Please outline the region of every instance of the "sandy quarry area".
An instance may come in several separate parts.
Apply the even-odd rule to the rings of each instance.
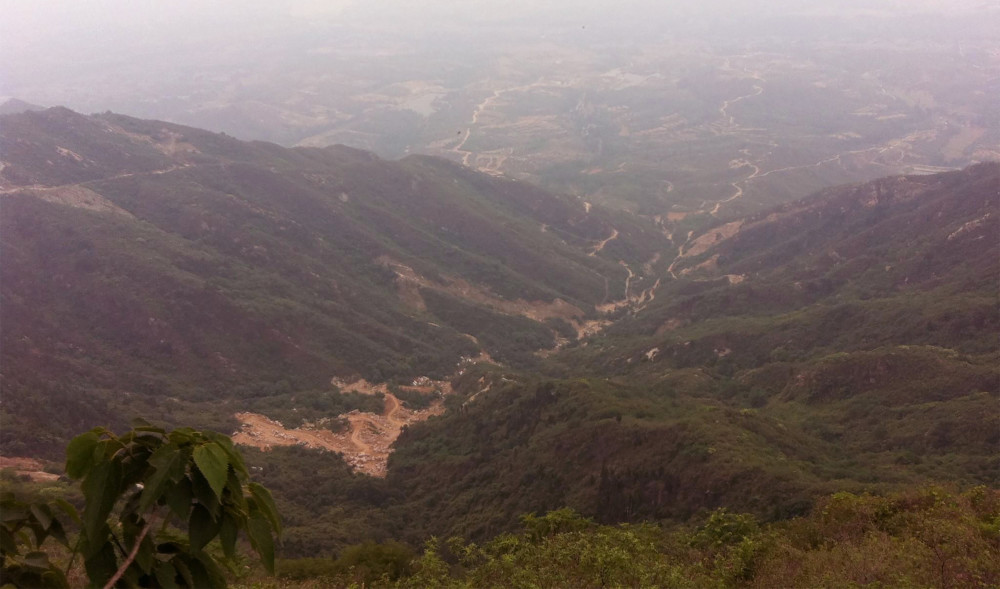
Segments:
[[[0,456],[0,470],[7,469],[11,469],[19,476],[24,475],[28,476],[33,481],[54,481],[58,479],[58,475],[43,471],[44,466],[42,462],[38,460],[30,458],[10,457]]]
[[[340,453],[355,470],[375,477],[384,477],[391,447],[400,434],[403,426],[425,420],[432,416],[444,413],[443,403],[439,398],[426,410],[414,411],[403,407],[397,397],[388,392],[385,385],[375,385],[362,380],[344,386],[342,390],[372,394],[381,393],[385,395],[385,406],[381,415],[356,411],[341,415],[349,421],[349,428],[345,431],[337,433],[318,427],[305,427],[286,429],[281,423],[256,413],[238,413],[234,416],[241,422],[241,429],[232,436],[234,443],[268,450],[276,446],[297,445],[310,448]],[[418,379],[414,386],[401,388],[427,393],[439,390],[446,394],[451,392],[450,383]]]

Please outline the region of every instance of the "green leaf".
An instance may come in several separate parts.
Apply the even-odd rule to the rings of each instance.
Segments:
[[[81,519],[75,507],[63,499],[56,499],[52,502],[77,524],[81,524]]]
[[[35,539],[35,545],[39,546],[43,543],[47,536],[47,530],[42,527],[37,521],[31,519],[26,524],[29,529],[34,533]]]
[[[183,586],[197,589],[206,588],[225,587],[226,583],[224,578],[217,577],[213,578],[212,572],[205,565],[205,561],[211,561],[210,557],[204,553],[194,555],[186,553],[180,553],[171,561],[183,579]]]
[[[192,499],[192,489],[191,480],[184,478],[177,483],[166,490],[166,501],[172,513],[182,521],[187,521],[191,507]]]
[[[47,569],[50,565],[47,553],[39,551],[30,552],[25,555],[23,561],[29,567],[40,569]]]
[[[190,478],[194,498],[208,509],[213,515],[213,517],[218,515],[221,504],[218,497],[214,493],[204,476],[196,469],[191,469]]]
[[[238,476],[234,470],[230,469],[229,475],[226,488],[226,510],[233,512],[238,512],[244,514],[248,513],[249,509],[243,487]]]
[[[195,582],[190,569],[184,559],[184,555],[179,555],[172,560],[175,567],[182,579],[185,587],[196,587]]]
[[[224,573],[213,558],[209,555],[205,553],[200,553],[195,556],[203,566],[209,580],[208,587],[226,587],[226,581]]]
[[[189,534],[190,544],[192,552],[198,552],[214,538],[219,532],[222,523],[213,518],[211,513],[203,506],[198,503],[192,510],[189,522]]]
[[[156,433],[165,435],[167,433],[163,428],[155,426],[146,420],[140,417],[137,417],[132,420],[132,425],[133,429],[139,432],[143,432]]]
[[[53,521],[53,517],[48,506],[43,504],[32,504],[29,508],[33,516],[41,525],[43,529],[48,530],[51,526]]]
[[[178,428],[170,432],[167,436],[170,442],[182,447],[186,444],[190,444],[196,440],[197,436],[197,432],[190,428],[185,427],[183,428]]]
[[[230,464],[237,473],[245,478],[249,475],[241,454],[236,449],[232,441],[228,436],[214,432],[206,432],[206,436],[211,440],[217,442],[222,449],[226,452]]]
[[[85,569],[91,585],[103,587],[117,571],[118,565],[113,543],[105,541],[96,546],[93,551],[84,561]]]
[[[69,588],[69,584],[63,572],[54,566],[50,566],[49,569],[42,573],[42,579],[45,586],[55,588]]]
[[[15,555],[19,554],[18,545],[13,533],[5,526],[0,526],[0,550],[5,555]]]
[[[28,518],[28,512],[24,505],[18,502],[10,502],[3,505],[3,509],[0,512],[0,521],[7,522],[22,522]]]
[[[83,526],[84,532],[90,541],[97,541],[99,529],[106,526],[106,521],[122,489],[122,471],[120,463],[116,461],[108,461],[95,465],[87,475],[82,484],[82,488],[86,502],[83,517]]]
[[[256,500],[258,507],[271,524],[276,534],[280,536],[281,532],[281,524],[276,505],[269,490],[257,483],[251,482],[248,487],[252,497]]]
[[[237,538],[237,534],[238,528],[236,520],[228,513],[223,515],[219,534],[220,540],[225,556],[230,559],[235,558],[235,546]]]
[[[128,587],[139,587],[140,570],[134,561],[124,572],[118,585]]]
[[[179,587],[176,581],[177,571],[170,562],[164,562],[159,564],[155,570],[155,575],[158,585],[164,589],[175,589]]]
[[[151,573],[156,562],[155,555],[155,546],[149,534],[147,534],[143,539],[141,543],[134,562],[139,566],[143,573],[147,574]]]
[[[99,435],[93,431],[76,436],[67,446],[66,474],[73,479],[78,479],[84,476],[93,465],[94,451],[100,439]]]
[[[52,523],[49,528],[49,535],[63,545],[68,547],[69,543],[62,524],[58,519],[53,519]]]
[[[145,483],[139,504],[139,510],[144,513],[164,495],[165,489],[169,483],[180,479],[184,474],[183,452],[174,444],[166,444],[157,449],[150,457],[148,462],[155,470]]]
[[[221,499],[223,489],[226,483],[229,463],[226,453],[218,444],[211,442],[199,446],[194,449],[193,456],[195,463],[215,494],[217,498]]]
[[[252,516],[249,520],[247,526],[247,531],[251,542],[251,546],[260,557],[266,569],[273,575],[275,570],[274,563],[274,545],[271,533],[271,526],[265,517],[258,513]]]

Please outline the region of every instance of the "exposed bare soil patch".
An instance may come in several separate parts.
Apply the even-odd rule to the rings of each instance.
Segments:
[[[434,282],[416,273],[413,269],[386,256],[381,256],[375,261],[396,272],[398,288],[404,301],[413,301],[412,291],[419,295],[418,287],[425,288],[449,294],[473,302],[487,306],[504,314],[525,316],[537,321],[544,321],[550,318],[560,318],[571,321],[584,315],[584,311],[578,307],[558,298],[552,301],[530,301],[519,299],[511,301],[501,298],[484,287],[472,284],[460,278],[444,276],[444,284]]]
[[[27,189],[24,192],[42,200],[59,204],[100,212],[109,212],[132,218],[131,213],[123,209],[93,190],[77,185],[67,185],[50,188]]]
[[[687,257],[696,256],[706,251],[711,247],[737,234],[742,226],[743,220],[731,222],[716,228],[712,229],[696,238],[687,246],[680,257]]]
[[[0,469],[12,469],[16,475],[29,477],[32,481],[41,482],[49,482],[57,480],[59,476],[55,474],[43,471],[44,464],[37,459],[21,457],[12,457],[0,456]]]
[[[129,132],[119,126],[108,124],[108,128],[115,133],[128,137],[137,143],[147,144],[168,156],[175,156],[186,153],[200,153],[200,150],[192,144],[185,141],[182,135],[164,128],[153,135],[148,135]]]
[[[589,256],[594,256],[604,248],[606,244],[618,237],[619,233],[616,229],[612,228],[612,232],[609,237],[599,242],[595,247],[589,254]]]
[[[259,414],[245,412],[234,415],[243,425],[232,437],[235,443],[259,448],[266,451],[276,446],[298,446],[339,453],[356,471],[377,477],[384,477],[391,447],[400,434],[404,426],[444,413],[443,403],[437,399],[427,410],[415,411],[404,408],[396,397],[385,391],[385,404],[382,415],[353,411],[341,416],[347,419],[350,427],[344,432],[335,432],[315,426],[305,426],[288,430],[281,423]],[[386,385],[374,385],[360,380],[354,391],[372,394],[384,391]],[[436,389],[432,384],[409,388],[431,392]]]

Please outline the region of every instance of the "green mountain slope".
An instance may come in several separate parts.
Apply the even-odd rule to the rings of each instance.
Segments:
[[[481,176],[446,162],[420,156],[390,163],[351,148],[287,149],[265,143],[248,143],[194,129],[108,114],[90,117],[59,108],[2,118],[3,242],[2,295],[5,408],[25,431],[5,427],[5,440],[25,442],[26,433],[55,430],[44,423],[44,405],[53,395],[92,405],[74,413],[87,416],[109,412],[101,403],[132,394],[197,401],[265,395],[282,388],[323,389],[332,377],[359,375],[375,381],[449,376],[460,358],[486,352],[499,362],[523,367],[538,363],[534,351],[554,346],[556,334],[546,321],[581,322],[597,316],[594,305],[623,297],[628,264],[638,268],[666,243],[652,225],[514,182]],[[595,252],[611,233],[616,243]]]
[[[401,538],[417,544],[426,536],[458,534],[478,541],[515,528],[518,515],[569,506],[601,521],[686,520],[720,506],[774,520],[805,513],[819,497],[842,490],[884,492],[934,481],[960,485],[999,484],[1000,376],[996,343],[998,258],[995,221],[998,211],[998,165],[986,164],[955,173],[838,188],[747,220],[741,232],[713,242],[699,257],[683,257],[673,268],[679,279],[663,282],[654,299],[638,312],[626,314],[602,333],[552,356],[537,374],[481,368],[454,381],[457,392],[446,415],[408,428],[397,441],[386,481],[368,482],[341,476],[327,480],[328,502],[295,492],[294,475],[276,458],[260,458],[269,484],[281,489],[290,513],[300,514],[290,524],[288,554],[305,554],[317,545],[335,549],[349,534],[338,523],[348,521],[376,539]],[[881,189],[881,208],[865,204]],[[829,251],[841,256],[821,266]],[[682,270],[715,259],[692,273]],[[739,270],[743,281],[723,278]],[[861,238],[866,247],[847,247]]]
[[[860,186],[835,189],[744,220],[735,234],[711,228],[702,236],[713,243],[698,254],[680,258],[673,270],[680,277],[635,320],[619,323],[608,334],[644,338],[633,353],[657,347],[651,365],[685,367],[713,364],[733,370],[756,368],[771,361],[788,361],[832,353],[870,350],[880,346],[933,345],[968,354],[995,354],[998,323],[996,286],[1000,277],[1000,245],[996,238],[1000,230],[1000,163],[987,163],[954,173],[882,180]],[[627,356],[606,360],[628,364]]]
[[[882,492],[935,481],[996,486],[1000,480],[1000,354],[997,347],[1000,270],[1000,164],[984,163],[959,172],[832,188],[801,201],[690,235],[679,253],[652,223],[424,156],[389,162],[349,148],[287,149],[157,122],[52,109],[0,118],[2,419],[0,437],[5,453],[56,456],[70,433],[135,414],[200,427],[230,428],[232,413],[252,407],[335,416],[366,401],[333,392],[330,378],[359,376],[386,382],[453,376],[445,414],[402,429],[383,480],[355,473],[337,456],[294,447],[247,455],[259,478],[274,490],[288,525],[285,555],[318,555],[366,539],[419,542],[429,535],[459,534],[477,541],[516,527],[519,514],[571,507],[601,522],[684,521],[721,506],[774,520],[807,512],[817,498],[841,490]],[[502,365],[455,365],[484,352]]]

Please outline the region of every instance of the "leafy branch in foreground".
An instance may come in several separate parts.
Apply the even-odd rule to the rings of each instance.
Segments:
[[[80,481],[86,505],[79,519],[69,505],[58,505],[80,523],[80,534],[66,570],[80,553],[91,587],[224,587],[227,581],[221,565],[235,558],[238,531],[246,531],[252,547],[269,571],[274,572],[274,535],[280,534],[281,524],[271,495],[263,486],[250,482],[247,468],[227,435],[181,428],[169,432],[142,421],[121,437],[101,427],[75,437],[67,448],[66,474]],[[62,525],[53,515],[52,506],[20,504],[8,496],[3,497],[3,576],[5,581],[32,586],[68,586],[65,577],[39,548],[49,535],[69,547]],[[206,548],[218,537],[224,559]],[[26,530],[34,531],[34,544]],[[31,550],[21,557],[22,546]]]
[[[57,508],[79,522],[75,508],[62,499],[49,503],[26,503],[17,500],[13,493],[5,492],[0,499],[0,578],[4,583],[22,587],[63,587],[68,585],[65,573],[50,561],[48,554],[40,549],[49,536],[67,548],[69,544],[63,525],[55,515]]]

